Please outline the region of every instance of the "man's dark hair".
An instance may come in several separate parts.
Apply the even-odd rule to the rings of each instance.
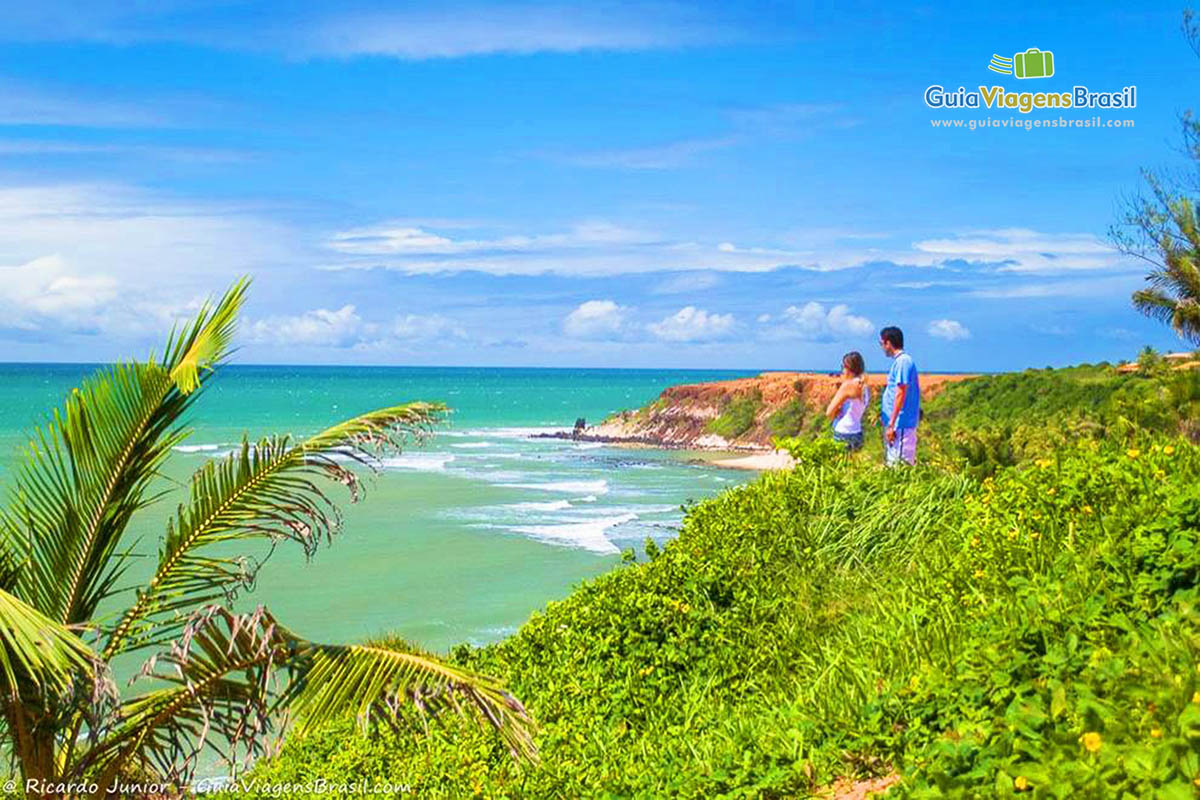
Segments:
[[[880,336],[881,340],[885,341],[892,345],[895,349],[903,349],[904,343],[903,331],[899,327],[891,326],[883,328],[880,332]]]

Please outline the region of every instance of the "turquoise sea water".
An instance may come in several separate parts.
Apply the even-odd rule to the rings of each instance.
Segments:
[[[528,438],[532,432],[569,428],[579,416],[594,422],[616,410],[642,406],[669,385],[744,376],[740,372],[556,369],[292,367],[225,367],[197,404],[191,418],[196,431],[169,463],[164,485],[179,487],[205,459],[223,456],[247,433],[254,437],[270,433],[310,434],[357,413],[408,400],[443,401],[453,408],[450,424],[424,445],[386,460],[384,471],[369,485],[363,502],[353,505],[331,485],[330,492],[346,513],[342,534],[307,563],[297,548],[281,546],[259,576],[254,592],[239,599],[243,607],[263,603],[293,630],[317,640],[342,642],[392,631],[436,651],[460,642],[485,643],[508,635],[545,602],[565,596],[576,583],[615,566],[621,549],[638,545],[648,536],[661,542],[675,535],[684,501],[707,497],[750,476],[707,466],[693,454]],[[0,485],[6,485],[25,435],[92,367],[77,365],[0,365]],[[141,553],[154,554],[168,514],[183,494],[176,492],[143,513],[132,531]]]

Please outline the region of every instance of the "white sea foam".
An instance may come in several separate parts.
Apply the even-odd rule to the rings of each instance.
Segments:
[[[492,443],[484,441],[486,442],[473,442],[453,444],[449,446],[462,449],[476,449],[492,447]]]
[[[553,500],[555,501],[535,502],[521,502],[504,505],[502,508],[523,511],[557,511],[571,508],[571,503],[567,500]]]
[[[201,444],[197,445],[176,445],[173,449],[182,453],[203,453],[219,451],[225,445],[215,444]]]
[[[614,554],[619,552],[617,546],[610,541],[604,533],[611,528],[636,520],[637,514],[621,514],[623,515],[598,518],[576,523],[547,525],[513,526],[510,530],[529,535],[548,543],[576,547],[603,554]]]
[[[439,453],[407,453],[401,455],[382,459],[382,463],[385,468],[396,469],[402,469],[426,472],[445,472],[447,464],[455,460],[455,456],[451,454]]]
[[[597,497],[594,495],[588,495],[578,498],[576,498],[577,502],[591,503],[597,501]]]
[[[599,442],[584,442],[582,443],[576,443],[573,448],[580,450],[587,450],[598,449],[604,447],[604,444]]]
[[[562,426],[545,427],[539,426],[522,427],[515,426],[511,427],[502,427],[474,429],[466,431],[464,434],[484,438],[517,439],[524,439],[539,434],[553,434],[567,430]]]
[[[527,489],[531,490],[542,491],[572,493],[576,492],[589,493],[594,495],[605,494],[609,491],[608,481],[602,479],[597,480],[563,481],[556,481],[541,483],[505,483],[499,485],[505,488]]]

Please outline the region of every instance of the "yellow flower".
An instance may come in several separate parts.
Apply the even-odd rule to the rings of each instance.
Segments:
[[[1029,787],[1029,783],[1027,779],[1023,776],[1018,776],[1014,781],[1014,785],[1017,791],[1026,791]]]
[[[1200,704],[1200,691],[1197,691],[1193,694],[1191,702],[1195,704]]]
[[[1044,469],[1052,465],[1053,461],[1049,459],[1037,459],[1035,462],[1036,466],[1042,469]]]
[[[977,536],[973,536],[970,541],[971,547],[978,547],[980,544],[980,540]]]
[[[1155,739],[1158,739],[1162,737],[1162,732],[1160,728],[1154,728],[1150,730],[1150,736]]]
[[[974,578],[978,580],[979,579],[983,579],[985,576],[985,572],[981,569],[977,569],[974,573]]]
[[[1056,488],[1052,487],[1047,490],[1047,494],[1051,496],[1053,496],[1057,494]]]
[[[1031,532],[1030,537],[1032,539],[1036,539],[1040,537],[1040,533],[1036,532]]]
[[[1091,753],[1098,752],[1102,746],[1102,738],[1099,733],[1090,731],[1084,733],[1080,738],[1080,740],[1086,750]]]
[[[1174,454],[1175,449],[1172,445],[1168,445],[1163,448],[1163,453],[1169,456]]]
[[[1084,505],[1081,510],[1086,514],[1093,514],[1093,508],[1089,505]]]
[[[1139,450],[1135,448],[1131,448],[1127,450],[1127,456],[1132,459],[1138,458],[1140,454]]]

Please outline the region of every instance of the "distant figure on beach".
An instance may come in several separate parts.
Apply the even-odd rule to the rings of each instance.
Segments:
[[[881,400],[881,413],[883,428],[885,463],[891,466],[903,463],[916,464],[917,428],[920,418],[920,392],[918,372],[912,357],[904,351],[904,338],[900,327],[888,326],[880,331],[880,344],[883,351],[893,362],[889,370],[886,387]]]
[[[826,409],[826,416],[833,421],[833,434],[835,439],[844,443],[850,453],[859,450],[863,445],[862,417],[870,399],[870,391],[865,381],[865,366],[863,356],[855,350],[843,355],[841,376],[842,382]]]

